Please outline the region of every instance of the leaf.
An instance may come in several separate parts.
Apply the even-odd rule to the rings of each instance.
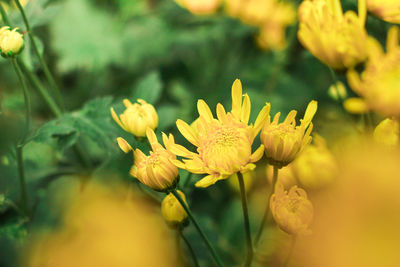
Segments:
[[[149,103],[154,104],[160,99],[162,91],[162,83],[159,72],[155,71],[153,71],[148,74],[138,82],[133,94],[132,99],[136,99],[135,100],[139,98],[143,99]]]
[[[178,107],[171,105],[165,105],[158,108],[157,111],[159,118],[159,123],[158,128],[164,131],[166,130],[175,124],[175,120],[176,121],[179,114],[179,107]]]

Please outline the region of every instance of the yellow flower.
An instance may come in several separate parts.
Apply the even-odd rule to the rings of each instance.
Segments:
[[[299,6],[299,18],[300,22],[298,34],[298,37],[303,46],[309,50],[312,54],[325,64],[335,69],[342,69],[352,67],[359,63],[364,61],[367,57],[367,44],[369,39],[366,31],[364,27],[366,15],[366,8],[365,0],[359,0],[358,10],[358,16],[352,11],[348,11],[343,14],[340,0],[306,0]]]
[[[134,164],[130,171],[131,175],[147,186],[157,191],[163,191],[175,187],[178,181],[178,168],[170,161],[176,159],[176,156],[166,149],[159,143],[153,130],[148,127],[146,134],[152,149],[149,156],[147,156],[137,148],[134,152]],[[163,142],[166,147],[171,146],[174,142],[174,137],[170,134],[168,138],[163,132]]]
[[[2,56],[7,57],[15,56],[21,52],[24,45],[23,35],[17,32],[18,28],[16,28],[11,31],[10,31],[8,26],[7,26],[0,28],[0,48]]]
[[[167,148],[178,156],[184,157],[183,162],[179,161],[173,161],[180,168],[185,169],[193,173],[200,174],[207,173],[208,175],[196,183],[196,187],[207,187],[215,183],[219,180],[224,179],[239,171],[244,173],[255,168],[254,162],[258,161],[262,157],[264,149],[262,145],[252,154],[252,143],[259,132],[267,117],[269,110],[269,105],[264,107],[259,114],[254,125],[248,125],[250,114],[250,97],[245,93],[243,103],[242,88],[241,81],[237,79],[233,84],[232,89],[232,111],[227,113],[221,104],[217,104],[217,119],[214,118],[209,107],[203,100],[199,100],[197,104],[198,111],[200,116],[195,124],[195,128],[190,126],[182,120],[177,120],[177,126],[182,135],[191,143],[197,147],[197,153],[192,152],[179,145],[173,145]]]
[[[158,125],[158,116],[154,107],[154,106],[141,99],[137,99],[137,103],[132,104],[128,99],[124,99],[123,102],[126,108],[126,110],[118,117],[113,108],[110,109],[113,118],[118,124],[121,128],[130,133],[138,137],[142,137],[146,136],[146,129],[150,127],[153,131]]]
[[[175,0],[180,6],[186,9],[192,13],[198,15],[204,15],[211,14],[216,12],[221,2],[221,0]]]
[[[296,126],[295,118],[298,111],[293,110],[289,113],[283,123],[279,123],[280,112],[276,114],[272,122],[268,119],[261,133],[261,140],[265,148],[265,153],[270,164],[271,164],[280,168],[287,165],[294,160],[298,153],[302,151],[306,145],[310,144],[312,137],[310,136],[313,126],[311,121],[317,110],[317,101],[311,101],[308,105],[304,117],[301,121],[300,125]]]
[[[364,100],[364,99],[357,97],[350,97],[343,102],[343,105],[346,111],[353,114],[363,114],[368,113],[369,109],[367,104]]]
[[[364,71],[360,75],[354,70],[350,70],[347,76],[350,87],[358,94],[364,98],[369,107],[385,116],[400,118],[400,56],[399,33],[399,27],[392,27],[389,31],[386,44],[388,52],[384,53],[381,47],[377,42],[372,50]]]
[[[305,148],[303,152],[293,161],[292,165],[287,167],[291,167],[295,176],[302,186],[307,189],[315,189],[323,187],[330,183],[337,177],[338,173],[338,166],[336,160],[334,156],[329,150],[325,141],[321,136],[315,134],[313,143]]]
[[[291,187],[290,192],[285,191],[282,184],[278,183],[275,192],[271,197],[270,206],[271,212],[276,222],[281,229],[289,234],[294,235],[306,235],[311,233],[311,230],[308,229],[311,222],[313,218],[313,207],[312,203],[308,200],[306,192],[302,189],[295,186]]]
[[[172,193],[169,193],[164,199],[162,202],[161,207],[161,211],[164,218],[167,223],[172,226],[176,226],[182,223],[186,220],[188,216],[186,212],[182,206],[176,198]],[[184,193],[179,190],[177,190],[178,193],[187,205],[186,200]]]
[[[330,86],[328,90],[328,95],[337,101],[347,98],[347,91],[345,86],[342,82],[338,81],[338,82]]]
[[[400,133],[399,123],[395,120],[394,120],[387,118],[379,123],[376,127],[373,134],[375,140],[379,143],[392,147],[394,147],[399,143]]]
[[[396,0],[367,0],[367,9],[372,13],[378,17],[388,22],[393,23],[400,23],[400,1]]]

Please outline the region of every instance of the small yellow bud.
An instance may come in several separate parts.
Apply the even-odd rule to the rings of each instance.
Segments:
[[[309,189],[315,189],[323,187],[332,182],[338,174],[338,168],[336,160],[333,154],[329,150],[324,139],[320,135],[315,135],[313,144],[307,146],[304,150],[292,164],[291,167],[295,176],[299,182],[304,188]]]
[[[346,111],[353,114],[364,114],[368,112],[369,110],[369,109],[365,101],[361,98],[356,97],[353,97],[346,99],[343,104]]]
[[[130,174],[142,183],[156,191],[163,191],[175,187],[178,180],[178,168],[170,161],[176,160],[176,156],[166,149],[159,143],[153,130],[148,127],[146,135],[152,148],[148,157],[143,152],[138,149],[134,150],[134,164],[130,170]],[[167,136],[163,133],[163,139],[164,145],[168,148],[172,145],[175,145],[174,139],[172,135]]]
[[[295,118],[298,111],[293,110],[288,114],[284,122],[279,123],[280,112],[276,114],[272,122],[268,119],[262,131],[260,137],[265,149],[265,153],[268,160],[269,164],[282,168],[292,162],[296,158],[297,154],[303,150],[305,146],[311,142],[311,138],[310,134],[314,125],[311,122],[317,110],[317,101],[311,101],[306,110],[304,117],[301,121],[300,125],[296,126]]]
[[[307,195],[305,191],[297,186],[293,186],[289,191],[290,192],[285,191],[282,184],[278,183],[274,194],[271,196],[270,205],[271,212],[276,222],[281,229],[289,234],[294,235],[306,235],[311,233],[311,230],[308,229],[311,222],[313,218],[313,206],[311,202],[307,199]]]
[[[346,99],[347,97],[347,91],[345,86],[342,82],[338,81],[337,83],[330,86],[328,90],[328,95],[335,100],[338,101],[342,99]]]
[[[186,212],[182,206],[176,198],[172,193],[169,193],[164,199],[162,202],[161,207],[161,211],[164,218],[168,225],[172,226],[176,226],[182,223],[186,220],[188,216]],[[178,193],[187,205],[186,199],[184,193],[179,190],[177,190]]]
[[[118,137],[117,140],[119,146],[122,151],[127,154],[128,153],[133,150],[129,143],[124,139],[122,137]]]
[[[122,101],[127,109],[118,117],[113,108],[111,108],[111,113],[113,118],[118,124],[121,128],[130,133],[138,137],[142,137],[146,136],[146,129],[149,128],[153,130],[158,126],[158,116],[154,106],[141,99],[137,99],[137,103],[132,104],[129,100],[126,99]]]
[[[395,120],[394,120],[387,118],[379,123],[376,127],[373,134],[374,138],[377,142],[388,146],[393,147],[397,145],[399,141],[399,123]]]
[[[11,31],[10,32],[9,27],[5,26],[7,27],[2,27],[0,30],[0,47],[1,53],[3,57],[11,57],[16,55],[20,53],[21,52],[24,45],[24,42],[22,34],[18,33],[16,28]]]

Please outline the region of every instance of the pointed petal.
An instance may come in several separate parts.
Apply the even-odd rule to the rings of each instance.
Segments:
[[[366,21],[367,11],[366,0],[358,0],[358,15],[361,28],[362,27],[364,27]]]
[[[313,100],[308,104],[308,105],[303,119],[301,123],[301,126],[306,127],[311,123],[311,121],[315,114],[318,106],[317,101]]]
[[[285,119],[283,123],[286,124],[294,124],[295,126],[295,118],[297,114],[297,111],[293,110],[291,110]]]
[[[222,122],[226,122],[226,112],[222,104],[218,103],[217,106],[217,116],[218,120],[220,120]]]
[[[178,156],[180,156],[188,158],[192,158],[197,154],[190,151],[184,147],[178,144],[171,144],[170,142],[168,150],[174,154]]]
[[[128,107],[132,106],[132,103],[127,99],[125,99],[124,98],[123,103],[126,108],[130,108]]]
[[[151,146],[153,151],[156,151],[154,150],[160,146],[160,144],[158,142],[157,138],[154,132],[151,128],[147,128],[146,131],[146,135],[149,142]]]
[[[386,40],[387,51],[390,52],[395,51],[399,45],[399,28],[395,26],[392,26],[389,30],[388,34],[387,35],[387,42]]]
[[[199,145],[197,137],[197,135],[191,127],[185,122],[179,119],[176,122],[176,124],[178,128],[181,133],[189,142],[198,147]]]
[[[255,123],[253,127],[253,132],[251,138],[251,140],[255,140],[253,139],[258,135],[259,131],[263,128],[265,123],[268,118],[270,110],[270,103],[266,103],[266,104],[262,109],[258,115],[256,119]]]
[[[198,99],[197,105],[198,111],[200,116],[204,117],[207,122],[211,122],[213,118],[213,117],[212,113],[209,107],[204,100],[200,99],[199,101]]]
[[[250,158],[250,162],[256,162],[260,160],[264,154],[264,147],[263,145],[259,145],[261,146],[252,154]]]
[[[115,112],[113,108],[110,108],[110,110],[112,117],[117,124],[124,130],[126,131],[126,129]]]
[[[128,153],[133,150],[129,143],[124,139],[122,137],[118,137],[117,139],[118,145],[123,152],[127,154]]]
[[[173,159],[169,160],[177,167],[181,169],[184,169],[185,171],[186,167],[185,163],[182,162],[178,160],[171,160]]]
[[[241,113],[240,120],[245,123],[248,124],[250,116],[251,108],[251,104],[249,96],[246,93],[244,96],[243,105],[241,111]]]
[[[240,80],[238,79],[236,79],[233,84],[232,87],[232,108],[231,113],[238,118],[240,118],[241,109],[242,101],[242,85]]]
[[[216,183],[217,181],[221,179],[220,176],[212,174],[206,176],[197,182],[196,182],[195,186],[205,188]]]

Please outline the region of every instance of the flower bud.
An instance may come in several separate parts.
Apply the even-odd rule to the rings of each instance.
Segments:
[[[4,57],[11,57],[16,55],[20,53],[21,52],[24,45],[24,42],[22,34],[18,33],[16,28],[11,31],[10,32],[9,27],[2,27],[0,30],[0,45],[1,55]]]
[[[186,212],[180,203],[175,196],[171,193],[169,193],[164,199],[162,202],[161,207],[161,211],[164,218],[168,225],[173,226],[173,227],[185,222],[188,216]],[[178,193],[186,204],[186,199],[184,193],[179,190],[177,190]]]
[[[138,137],[142,137],[146,136],[146,129],[149,128],[153,130],[158,126],[158,116],[154,107],[154,106],[141,99],[137,99],[137,103],[132,104],[128,99],[123,100],[126,110],[118,117],[113,108],[111,108],[111,113],[113,118],[118,124],[121,128],[130,133]]]
[[[133,150],[129,143],[124,139],[122,137],[118,137],[117,140],[119,146],[122,151],[127,154],[128,153]]]
[[[307,146],[304,150],[292,164],[291,167],[295,176],[299,182],[304,188],[309,189],[315,189],[323,187],[330,183],[337,177],[338,173],[338,168],[336,160],[334,156],[329,150],[324,139],[320,135],[315,135],[313,144]]]
[[[347,99],[346,99],[343,104],[346,111],[353,114],[363,114],[368,113],[369,109],[366,102],[361,98],[357,97],[352,97]]]
[[[347,97],[347,91],[345,86],[342,82],[338,81],[338,82],[330,86],[328,90],[328,95],[335,100],[338,101],[342,99],[346,99]]]
[[[274,194],[271,196],[270,205],[271,212],[276,222],[281,229],[287,233],[293,235],[306,235],[311,233],[311,230],[308,229],[311,222],[313,218],[313,206],[311,202],[307,199],[307,195],[305,191],[297,186],[293,186],[289,191],[290,192],[285,191],[282,184],[278,183]]]
[[[397,145],[399,141],[399,123],[395,120],[394,120],[387,118],[379,123],[376,127],[373,134],[375,141],[384,145],[388,146],[393,147]]]
[[[176,160],[176,156],[167,149],[166,149],[159,143],[153,130],[148,127],[146,134],[152,148],[148,157],[143,152],[138,149],[134,150],[134,164],[130,170],[130,174],[142,183],[156,191],[164,191],[175,187],[178,181],[178,168],[170,160]],[[168,138],[164,133],[163,138],[164,145],[168,147],[172,144],[175,144],[173,136],[170,134]]]

